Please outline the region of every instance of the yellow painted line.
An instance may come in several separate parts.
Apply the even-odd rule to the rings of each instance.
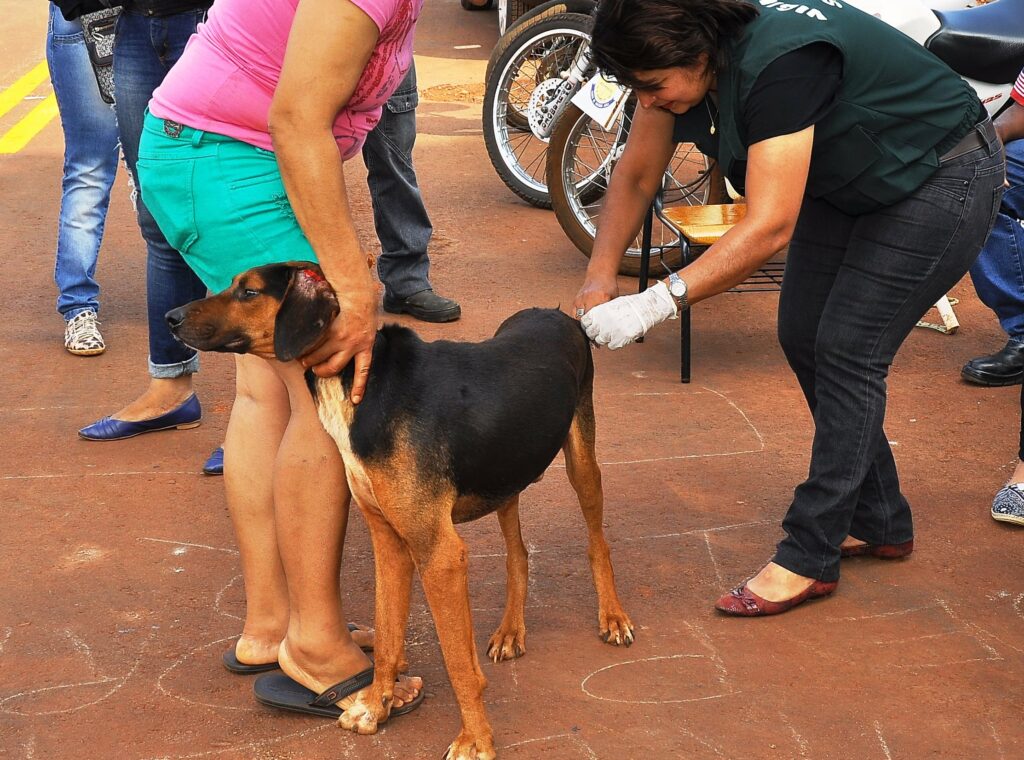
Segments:
[[[0,154],[10,154],[18,152],[50,122],[58,114],[58,110],[55,95],[50,94],[12,128],[0,137]]]
[[[48,79],[49,73],[45,59],[8,88],[0,92],[0,116],[2,116],[23,101],[25,97],[32,93],[40,84]]]

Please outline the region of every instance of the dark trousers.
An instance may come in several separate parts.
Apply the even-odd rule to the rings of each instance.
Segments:
[[[989,122],[983,131],[988,145],[942,163],[935,173],[914,194],[899,203],[868,215],[850,216],[819,200],[806,199],[789,249],[779,308],[779,340],[811,409],[815,427],[808,478],[798,487],[782,525],[787,535],[779,544],[774,561],[799,575],[832,582],[839,578],[840,543],[849,535],[871,543],[902,543],[914,537],[909,504],[901,492],[895,464],[883,427],[886,403],[886,376],[897,351],[920,317],[966,273],[985,241],[999,208],[1004,176],[1001,149]]]
[[[371,199],[376,233],[381,245],[381,254],[377,260],[378,273],[388,299],[403,299],[430,288],[428,246],[432,233],[432,226],[418,186],[412,155],[416,137],[416,109],[418,102],[416,72],[413,64],[402,82],[383,108],[380,122],[367,136],[362,152],[368,172],[367,180]]]
[[[188,40],[205,14],[201,9],[164,17],[152,17],[132,12],[121,12],[116,30],[113,65],[115,85],[116,112],[122,149],[128,170],[135,181],[139,146],[146,107],[154,91],[180,56]],[[151,377],[165,379],[192,374],[198,370],[198,354],[173,337],[164,317],[167,311],[206,296],[205,286],[187,265],[179,252],[169,244],[140,196],[136,194],[135,201],[139,226],[147,249],[147,310],[149,330],[149,369]]]

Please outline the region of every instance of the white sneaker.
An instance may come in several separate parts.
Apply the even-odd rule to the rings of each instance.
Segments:
[[[97,314],[94,310],[87,310],[79,313],[66,323],[65,338],[65,347],[67,351],[75,355],[84,356],[91,356],[101,354],[106,350],[105,342],[100,332]]]

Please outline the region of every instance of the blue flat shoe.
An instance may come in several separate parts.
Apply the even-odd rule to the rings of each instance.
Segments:
[[[187,429],[199,426],[202,415],[201,406],[197,396],[193,393],[180,406],[160,416],[142,421],[126,421],[105,417],[79,431],[79,436],[84,439],[98,441],[121,440],[152,432],[170,429]]]
[[[223,447],[217,447],[210,455],[203,466],[202,471],[205,475],[218,476],[223,475],[224,469],[224,452]]]

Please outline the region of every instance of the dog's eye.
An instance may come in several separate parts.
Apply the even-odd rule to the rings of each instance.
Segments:
[[[261,294],[258,290],[250,289],[244,289],[242,293],[242,300],[248,300],[256,297]]]

